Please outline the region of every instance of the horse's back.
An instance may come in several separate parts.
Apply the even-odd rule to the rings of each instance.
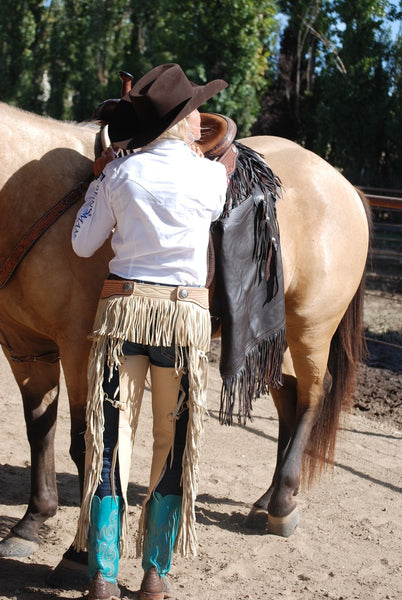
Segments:
[[[2,160],[0,164],[0,189],[14,172],[32,160],[41,160],[47,153],[57,149],[74,151],[92,160],[94,156],[94,144],[97,128],[92,124],[83,125],[75,123],[60,121],[25,111],[16,107],[0,102],[0,129],[2,144]],[[54,169],[69,170],[70,166],[66,161],[59,160],[54,165]],[[61,151],[58,156],[62,157]]]

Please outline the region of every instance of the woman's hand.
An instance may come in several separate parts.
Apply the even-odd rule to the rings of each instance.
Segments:
[[[201,149],[197,143],[195,142],[190,145],[191,150],[193,150],[198,156],[203,157],[204,157],[204,155]]]
[[[94,161],[93,166],[93,170],[95,177],[98,177],[102,172],[106,164],[114,160],[117,156],[116,152],[112,146],[110,146],[105,150],[104,150],[100,156]]]

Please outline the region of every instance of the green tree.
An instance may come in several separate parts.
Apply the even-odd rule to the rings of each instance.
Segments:
[[[393,3],[387,0],[358,0],[352,3],[347,0],[312,0],[308,2],[281,0],[280,5],[287,19],[282,39],[276,79],[263,104],[263,110],[253,131],[284,136],[295,140],[323,156],[340,169],[355,183],[385,185],[391,169],[391,156],[394,163],[398,152],[390,149],[397,147],[394,125],[390,123],[391,113],[395,123],[399,98],[397,92],[398,86],[393,75],[399,54],[393,51],[393,43],[386,24],[401,17]]]
[[[46,107],[46,113],[58,119],[68,118],[72,119],[72,113],[67,107],[71,106],[70,82],[71,76],[71,60],[70,49],[72,42],[65,7],[65,2],[62,0],[53,0],[49,6],[49,54],[48,69],[46,74],[49,84],[49,88]]]
[[[341,168],[354,183],[377,185],[381,178],[384,162],[388,161],[387,153],[386,124],[390,108],[390,72],[388,68],[392,44],[389,34],[384,28],[386,2],[380,2],[376,0],[366,0],[354,3],[339,0],[334,3],[338,16],[337,25],[334,34],[339,38],[340,54],[344,67],[343,73],[335,69],[333,63],[327,63],[319,78],[318,99],[315,118],[317,134],[315,148],[331,162]],[[325,122],[325,133],[319,132],[318,127]]]
[[[132,21],[134,25],[132,51],[128,57],[129,69],[133,70],[136,77],[152,66],[166,62],[178,62],[195,82],[201,84],[212,78],[222,78],[229,82],[229,88],[208,104],[208,109],[228,114],[236,120],[240,134],[247,135],[258,113],[261,94],[268,83],[266,73],[271,71],[275,58],[275,49],[279,26],[277,18],[277,6],[275,0],[181,0],[173,3],[169,0],[158,0],[152,3],[152,11],[147,3],[132,0]],[[140,64],[141,73],[137,72]]]
[[[132,27],[129,18],[129,0],[66,0],[62,1],[58,0],[50,5],[52,27],[49,75],[51,90],[49,105],[53,116],[78,120],[89,118],[99,101],[110,96],[111,92],[116,97],[117,72],[123,62]]]
[[[391,55],[390,64],[391,82],[389,119],[388,117],[386,131],[388,145],[386,151],[387,160],[383,167],[384,173],[384,179],[381,185],[385,185],[391,188],[402,188],[402,138],[401,134],[402,130],[402,35],[400,34],[395,41]]]
[[[195,82],[201,84],[212,78],[220,77],[227,80],[231,87],[207,105],[209,109],[230,114],[237,122],[240,135],[247,135],[259,111],[261,94],[268,84],[276,59],[275,49],[279,26],[276,0],[181,0],[172,3],[168,0],[154,0],[148,3],[141,0],[56,0],[17,3],[17,7],[8,0],[3,0],[3,17],[0,30],[3,34],[3,53],[6,58],[0,71],[0,83],[9,93],[2,98],[18,103],[24,107],[59,118],[81,120],[89,117],[97,103],[105,98],[117,96],[120,84],[117,73],[122,69],[131,72],[136,79],[151,67],[164,62],[178,62]],[[15,21],[10,23],[9,15],[15,15]]]
[[[20,1],[2,0],[0,7],[0,96],[3,101],[23,105],[26,109],[41,113],[43,109],[43,87],[44,67],[46,60],[48,29],[47,24],[47,12],[42,0]]]
[[[286,22],[281,41],[274,82],[264,101],[260,117],[254,128],[254,132],[267,132],[295,139],[304,144],[308,142],[309,123],[303,118],[312,111],[311,102],[314,96],[317,72],[322,66],[323,57],[327,51],[336,58],[335,50],[328,37],[328,32],[331,22],[330,2],[326,0],[297,0],[293,1],[285,0],[280,0],[279,5]]]

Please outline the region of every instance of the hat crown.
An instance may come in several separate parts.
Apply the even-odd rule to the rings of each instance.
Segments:
[[[187,116],[221,90],[228,86],[224,80],[214,80],[204,85],[196,85],[189,80],[179,65],[175,63],[167,63],[156,67],[147,73],[135,83],[131,90],[125,95],[117,105],[109,123],[109,136],[112,142],[126,149],[138,148],[147,144],[154,140],[165,131]]]
[[[155,118],[163,118],[174,110],[182,108],[192,97],[193,87],[179,65],[173,63],[166,65],[162,65],[163,69],[157,67],[141,79],[130,91],[128,95],[135,111],[140,118],[146,116],[152,116]],[[154,75],[149,82],[149,76],[152,74]],[[143,81],[145,77],[147,81]]]

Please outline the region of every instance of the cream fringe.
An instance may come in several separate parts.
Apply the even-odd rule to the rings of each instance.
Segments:
[[[84,492],[76,535],[73,544],[78,551],[87,549],[88,534],[92,499],[100,482],[103,459],[103,434],[104,426],[103,403],[103,372],[106,359],[111,370],[121,363],[122,347],[125,340],[156,346],[170,346],[174,340],[176,348],[176,370],[180,372],[186,358],[189,377],[189,420],[184,454],[182,479],[183,487],[182,514],[175,549],[183,556],[197,553],[197,540],[195,528],[195,502],[199,479],[198,464],[201,438],[206,410],[207,364],[206,353],[209,349],[211,332],[209,311],[193,303],[159,297],[153,298],[133,295],[127,296],[115,296],[99,301],[94,325],[93,340],[88,369],[88,397],[86,419],[87,426],[85,435],[86,451]],[[141,554],[146,527],[146,509],[143,509],[140,519],[136,553]],[[123,556],[126,551],[128,531],[127,524],[127,511],[126,506],[122,516],[122,532],[119,550]],[[156,296],[165,294],[162,287],[156,290]]]

